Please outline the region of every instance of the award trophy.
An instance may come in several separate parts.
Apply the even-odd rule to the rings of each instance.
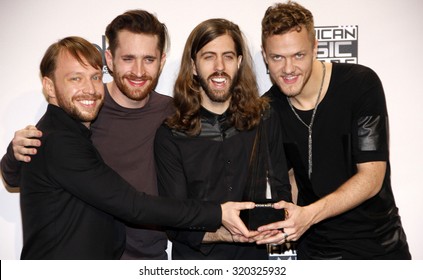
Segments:
[[[243,199],[245,201],[251,201],[256,203],[255,209],[242,210],[240,216],[249,230],[256,230],[260,226],[285,219],[285,211],[282,209],[274,209],[272,204],[279,201],[283,198],[278,197],[278,193],[272,179],[273,171],[268,148],[268,144],[265,130],[260,122],[258,127],[250,159],[248,177]]]

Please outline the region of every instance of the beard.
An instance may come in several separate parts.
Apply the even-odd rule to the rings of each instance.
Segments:
[[[140,77],[132,74],[127,74],[120,76],[119,73],[115,73],[113,76],[115,82],[118,88],[127,98],[135,101],[139,101],[143,100],[148,96],[150,92],[154,90],[158,82],[158,77],[154,78],[149,75],[144,75]],[[133,80],[147,82],[143,87],[137,89],[129,86],[125,84],[125,80]]]
[[[66,113],[74,119],[83,122],[92,122],[96,118],[101,107],[104,101],[104,96],[97,93],[93,94],[81,94],[73,96],[70,100],[65,98],[56,88],[57,95],[56,93],[57,102],[58,106],[63,109]],[[76,105],[80,100],[92,100],[96,102],[95,107],[89,108],[81,108]]]
[[[200,74],[197,75],[199,84],[203,89],[205,93],[210,100],[214,102],[223,103],[227,101],[231,96],[235,86],[235,82],[236,82],[238,78],[237,74],[235,74],[233,81],[232,78],[226,73],[225,72],[221,73],[216,72],[212,74],[206,79]],[[220,90],[212,89],[209,85],[209,81],[210,83],[213,78],[217,78],[220,77],[224,77],[228,80],[226,82],[230,86],[225,89]]]

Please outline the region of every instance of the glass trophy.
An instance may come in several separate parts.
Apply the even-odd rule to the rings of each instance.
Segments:
[[[285,213],[283,209],[274,209],[272,204],[279,201],[283,198],[279,196],[272,178],[273,172],[268,147],[267,138],[265,132],[265,128],[260,124],[255,138],[249,164],[249,172],[247,177],[247,181],[243,199],[245,201],[251,201],[256,203],[256,207],[254,209],[242,210],[240,216],[249,230],[255,230],[260,226],[282,220],[285,218]]]

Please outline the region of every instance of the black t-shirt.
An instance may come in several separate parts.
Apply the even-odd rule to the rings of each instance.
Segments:
[[[307,183],[308,153],[308,129],[296,118],[289,105],[285,96],[275,85],[264,95],[270,98],[272,106],[279,114],[282,124],[285,144],[290,163],[294,168],[299,186],[298,205],[306,205],[334,191],[356,173],[356,164],[374,161],[386,161],[388,165],[381,192],[352,210],[324,221],[311,228],[300,241],[298,253],[300,258],[346,258],[351,259],[382,258],[389,255],[394,256],[399,252],[408,253],[408,247],[390,184],[390,175],[388,141],[388,118],[383,87],[376,73],[369,68],[359,65],[334,63],[329,87],[325,96],[318,106],[312,129],[312,166],[311,185]],[[311,112],[297,112],[308,124]]]

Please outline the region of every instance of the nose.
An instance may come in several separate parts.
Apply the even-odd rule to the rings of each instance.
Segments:
[[[218,72],[223,72],[225,70],[225,66],[224,62],[223,57],[217,57],[215,63],[215,71]]]
[[[134,63],[132,71],[135,75],[139,77],[143,75],[145,72],[145,68],[142,59],[136,59]]]
[[[284,72],[287,74],[291,74],[295,72],[295,66],[291,58],[287,58],[285,59]]]
[[[84,87],[83,92],[87,94],[95,94],[96,91],[94,81],[91,79],[87,79],[87,81],[84,85]]]

